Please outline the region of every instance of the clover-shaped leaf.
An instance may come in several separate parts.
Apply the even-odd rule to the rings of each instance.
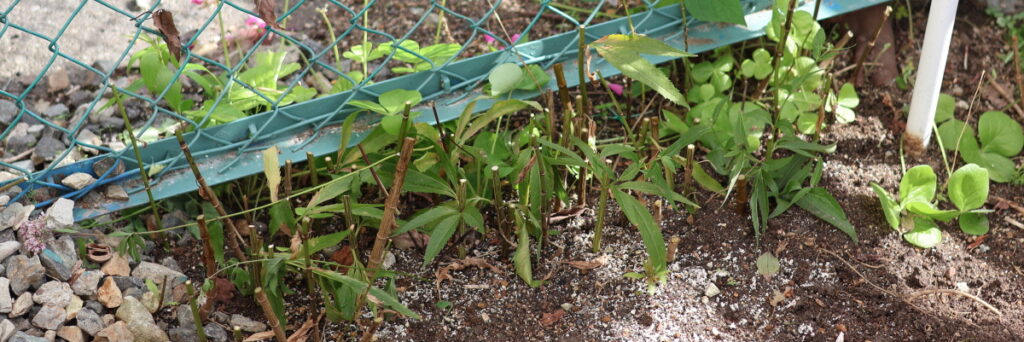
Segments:
[[[749,78],[752,77],[759,80],[762,80],[768,76],[772,71],[772,67],[771,62],[772,58],[770,53],[765,48],[759,48],[753,52],[751,59],[744,60],[744,61],[741,65],[741,74],[745,77]]]
[[[352,46],[350,50],[343,53],[343,57],[364,64],[370,61],[383,57],[387,53],[379,48],[374,49],[373,43],[367,42],[365,46],[361,44]]]

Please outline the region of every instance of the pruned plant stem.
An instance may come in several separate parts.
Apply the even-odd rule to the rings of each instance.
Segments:
[[[211,203],[220,216],[227,216],[227,213],[215,192],[209,187],[201,173],[182,134],[181,129],[174,131],[182,151],[185,156],[199,186],[199,195]],[[240,241],[244,243],[233,221],[234,220],[224,220],[225,225],[228,229],[228,234],[231,237],[226,237],[229,246],[235,255],[240,261],[244,262],[248,261],[248,258],[239,245]]]
[[[511,244],[508,243],[510,233],[505,215],[504,196],[502,189],[502,179],[499,173],[499,167],[496,165],[491,167],[493,191],[493,197],[495,201],[493,205],[495,211],[499,234],[503,237],[502,241],[502,245],[507,248],[511,248]]]
[[[580,92],[580,96],[582,96],[584,101],[582,107],[578,108],[578,113],[584,115],[589,114],[589,110],[590,108],[587,88],[586,61],[586,53],[587,49],[586,36],[586,25],[580,25],[578,29],[579,33],[578,44],[579,42],[579,49],[577,58],[577,62],[579,78],[579,83],[578,87]]]
[[[186,287],[189,300],[189,306],[191,310],[195,328],[198,339],[201,342],[206,342],[208,341],[203,324],[202,318],[201,318],[197,304],[195,291],[192,285],[191,279],[184,283]]]
[[[292,191],[292,160],[286,160],[285,163],[284,181],[283,192],[285,197],[290,196]]]
[[[307,166],[309,170],[309,181],[312,186],[316,186],[319,184],[314,154],[311,152],[306,152],[307,162]]]
[[[1018,103],[1024,102],[1024,77],[1021,70],[1022,67],[1021,62],[1019,48],[1020,50],[1019,41],[1017,35],[1013,33],[1012,38],[1013,46],[1014,68],[1015,76],[1019,98],[1013,102]],[[1019,113],[1020,115],[1024,115],[1024,113]]]
[[[241,331],[241,327],[237,326],[233,326],[232,330],[235,342],[243,342],[244,340],[244,336],[243,336]]]
[[[288,342],[282,325],[269,301],[266,294],[261,287],[254,288],[254,295],[265,316],[275,335],[276,340],[279,342]]]
[[[852,76],[855,83],[859,85],[861,73],[862,73],[864,63],[870,53],[871,54],[875,47],[878,37],[879,39],[880,34],[892,11],[892,6],[887,6],[879,23],[874,32],[871,40],[863,52],[859,57],[854,71]]]
[[[678,236],[674,236],[670,238],[669,243],[667,247],[666,262],[670,263],[675,261],[677,252],[678,246],[682,239]]]
[[[117,105],[120,113],[122,117],[125,128],[131,142],[135,158],[138,166],[140,177],[142,181],[146,192],[149,205],[152,215],[157,218],[156,223],[158,231],[163,230],[162,221],[160,219],[159,210],[152,192],[152,188],[148,173],[145,167],[135,134],[126,111],[124,104],[122,101],[120,92],[115,92],[113,98]],[[8,185],[12,186],[22,182],[18,181]]]
[[[695,152],[696,148],[694,144],[688,144],[686,150],[686,163],[684,173],[684,184],[687,192],[691,192],[694,191],[693,169],[695,166],[694,157],[695,159]]]
[[[377,270],[382,263],[386,247],[391,236],[395,222],[396,213],[401,191],[403,185],[415,142],[416,138],[408,137],[404,139],[401,149],[399,160],[394,173],[394,179],[390,193],[385,201],[384,210],[380,223],[375,241],[372,249],[367,267],[367,276],[371,282],[375,279]]]
[[[737,176],[736,185],[737,193],[735,198],[736,204],[736,212],[740,215],[744,215],[747,205],[748,201],[747,180],[745,175],[742,174]]]
[[[204,214],[196,217],[196,222],[200,232],[200,236],[203,242],[203,260],[206,276],[208,279],[212,279],[217,269],[216,262],[210,236]]]

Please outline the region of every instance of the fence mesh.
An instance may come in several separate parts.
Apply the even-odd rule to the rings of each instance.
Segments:
[[[554,63],[567,62],[567,74],[574,75],[579,25],[586,25],[588,42],[607,34],[630,32],[626,21],[606,10],[620,6],[616,1],[594,0],[561,1],[455,0],[385,1],[372,0],[276,1],[276,23],[262,23],[254,2],[237,0],[133,0],[129,3],[98,0],[0,0],[0,112],[1,140],[6,141],[0,178],[16,190],[11,202],[28,197],[38,208],[62,197],[78,200],[76,219],[145,203],[136,159],[120,115],[123,107],[141,147],[142,160],[153,179],[155,197],[162,198],[196,189],[192,176],[178,171],[188,167],[170,131],[183,124],[193,130],[185,136],[208,181],[215,184],[262,171],[257,152],[273,144],[284,146],[282,159],[304,160],[306,150],[320,156],[338,149],[337,125],[355,110],[352,100],[376,100],[380,94],[393,89],[418,90],[426,103],[435,102],[443,121],[454,118],[480,89],[491,69],[504,62],[538,64],[547,71]],[[632,23],[639,33],[657,37],[681,48],[689,38],[692,53],[760,35],[755,22],[750,28],[706,25],[689,20],[690,35],[683,38],[680,6],[633,1]],[[182,46],[180,63],[168,63],[140,52],[165,41],[153,19],[159,9],[173,14]],[[826,1],[823,18],[881,1]],[[365,41],[377,46],[391,44],[378,59],[364,63],[353,61],[365,57],[356,47]],[[61,181],[73,173],[85,173],[98,180],[77,190]],[[98,189],[113,183],[126,186],[129,199],[104,197]],[[746,0],[747,13],[762,12],[772,4],[770,0]],[[32,150],[15,147],[28,130],[28,135],[40,134]],[[538,95],[540,90],[514,93],[514,97],[525,98]],[[380,117],[366,112],[365,122],[370,126]],[[484,99],[475,109],[485,110],[490,104]],[[104,142],[102,137],[119,134],[117,138]],[[593,68],[608,68],[598,60]],[[20,160],[31,153],[30,164]]]

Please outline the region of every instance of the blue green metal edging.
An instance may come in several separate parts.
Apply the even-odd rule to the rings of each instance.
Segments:
[[[509,49],[456,61],[437,69],[394,78],[355,90],[335,94],[251,116],[226,124],[185,134],[209,185],[218,184],[261,172],[263,168],[260,151],[276,144],[282,152],[278,160],[304,160],[307,152],[323,156],[337,151],[339,138],[336,126],[356,109],[345,104],[354,99],[375,99],[377,95],[392,89],[409,89],[411,84],[424,95],[424,101],[432,101],[436,104],[441,121],[446,122],[457,118],[473,99],[477,99],[474,112],[485,111],[498,100],[482,97],[479,88],[493,67],[502,63],[537,64],[548,70],[555,63],[565,63],[565,74],[574,76],[577,72],[575,63],[578,32],[573,31],[522,44]],[[92,173],[92,164],[106,158],[114,158],[129,171],[114,177],[100,174],[96,183],[84,189],[65,193],[61,197],[78,198],[98,187],[112,183],[133,182],[129,201],[100,203],[97,208],[75,208],[75,220],[85,219],[144,204],[149,201],[137,180],[138,170],[130,149],[84,160],[74,164],[52,170],[40,179],[48,180],[43,185],[65,191],[69,190],[53,180],[75,172]],[[160,199],[195,191],[197,185],[181,154],[178,142],[174,138],[158,140],[142,148],[143,159],[147,166],[160,165],[165,169],[158,174],[159,186],[153,186],[154,197]],[[748,27],[694,22],[689,25],[689,52],[698,53],[760,36],[772,15],[768,9],[747,14]],[[632,15],[637,33],[660,39],[679,49],[684,47],[678,4]],[[886,2],[888,0],[823,0],[818,18],[823,19]],[[626,17],[587,27],[587,40],[592,41],[604,36],[629,32]],[[619,71],[595,55],[591,62],[591,71],[599,71],[606,76],[618,75]],[[515,92],[510,97],[521,99],[535,98],[543,91]],[[301,127],[260,134],[261,140],[250,139],[267,127]],[[659,56],[646,56],[652,63],[662,63],[673,59]],[[354,146],[365,137],[366,132],[354,135],[350,145]],[[24,194],[40,185],[27,183],[21,186]],[[813,11],[814,1],[801,5],[802,10]],[[419,121],[434,123],[431,115],[421,115]],[[578,80],[574,77],[567,77],[568,86],[577,86]],[[51,200],[36,204],[40,207],[50,204]],[[553,80],[544,88],[555,89]],[[421,106],[417,109],[422,111],[430,107]],[[204,147],[223,145],[215,148]]]

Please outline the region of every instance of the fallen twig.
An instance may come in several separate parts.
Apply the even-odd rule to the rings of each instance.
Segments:
[[[981,304],[999,316],[1002,316],[1002,312],[993,306],[978,297],[962,291],[953,289],[929,289],[927,290],[922,290],[910,296],[907,300],[913,300],[919,297],[927,295],[939,293],[950,294],[956,294],[973,300]]]

